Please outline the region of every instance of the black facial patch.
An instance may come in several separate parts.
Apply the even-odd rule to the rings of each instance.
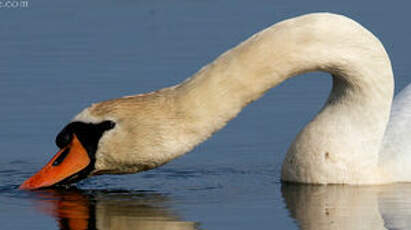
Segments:
[[[104,132],[111,129],[115,127],[115,123],[111,121],[104,121],[97,124],[91,123],[77,122],[73,122],[69,124],[57,135],[56,140],[56,144],[59,148],[63,148],[67,146],[71,141],[74,133],[76,135],[81,143],[86,149],[88,153],[94,155],[97,149],[98,143],[100,139]]]
[[[91,171],[95,169],[95,153],[96,153],[99,141],[105,131],[115,128],[115,122],[107,120],[96,124],[92,123],[88,123],[76,121],[69,124],[58,134],[55,141],[57,146],[60,148],[63,148],[72,142],[73,134],[75,134],[87,152],[91,162],[86,168],[59,183],[60,184],[65,184],[69,182],[71,183],[83,179],[88,176]],[[57,165],[61,163],[67,155],[63,153],[61,156],[63,158],[58,157],[52,165]]]

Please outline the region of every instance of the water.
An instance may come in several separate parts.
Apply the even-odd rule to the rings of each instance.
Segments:
[[[289,80],[249,106],[225,128],[187,155],[158,169],[134,175],[94,177],[67,190],[46,190],[38,192],[24,192],[16,189],[19,184],[46,163],[57,149],[54,144],[54,137],[75,114],[91,103],[111,98],[146,92],[178,83],[223,52],[254,33],[280,20],[305,13],[317,11],[330,11],[344,14],[361,22],[381,39],[391,57],[396,78],[397,92],[411,81],[409,60],[411,28],[407,24],[411,19],[406,3],[363,1],[312,1],[305,3],[297,1],[248,1],[242,0],[212,1],[82,1],[50,2],[29,0],[29,7],[14,9],[0,8],[0,128],[0,221],[2,229],[82,229],[231,229],[269,228],[286,229],[410,229],[411,185],[405,184],[363,187],[343,186],[314,186],[283,184],[279,182],[281,162],[289,145],[297,133],[319,110],[331,87],[331,79],[324,73],[314,73]]]

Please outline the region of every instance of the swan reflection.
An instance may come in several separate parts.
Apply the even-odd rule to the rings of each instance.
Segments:
[[[169,199],[163,195],[159,194],[144,192],[116,191],[83,191],[76,189],[68,190],[43,190],[36,193],[37,198],[35,207],[40,211],[56,218],[60,229],[80,230],[81,229],[97,229],[101,230],[110,229],[114,229],[118,230],[125,229],[147,229],[190,230],[197,229],[197,223],[182,221],[177,214],[168,209],[164,203]]]
[[[411,229],[411,184],[396,184],[380,186],[350,186],[336,185],[320,186],[310,185],[282,184],[282,193],[292,218],[296,219],[301,229],[307,230],[314,229],[318,230],[325,229],[353,230],[360,229]]]

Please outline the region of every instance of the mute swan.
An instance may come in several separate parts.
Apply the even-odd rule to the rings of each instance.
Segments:
[[[375,36],[356,22],[343,16],[326,13],[314,13],[283,21],[263,30],[222,55],[180,84],[146,94],[119,98],[95,104],[83,110],[57,136],[56,143],[60,150],[45,167],[21,185],[19,189],[33,189],[74,182],[93,175],[134,173],[158,167],[184,154],[219,130],[249,103],[259,98],[269,89],[294,76],[311,71],[326,71],[333,75],[333,87],[325,105],[312,121],[301,130],[289,148],[282,169],[282,180],[303,183],[328,184],[377,184],[411,180],[411,171],[400,168],[409,161],[403,161],[408,155],[397,152],[393,155],[389,143],[384,144],[383,139],[389,118],[394,86],[393,75],[389,58],[383,46]],[[397,132],[389,130],[388,134]]]

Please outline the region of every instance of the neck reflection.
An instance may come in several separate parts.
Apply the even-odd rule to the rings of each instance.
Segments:
[[[308,230],[314,229],[318,230],[327,229],[351,230],[360,229],[411,229],[411,184],[397,184],[378,186],[361,186],[333,185],[323,186],[290,184],[284,183],[282,186],[282,194],[285,200],[286,205],[292,218],[296,220],[301,229]]]
[[[190,230],[197,229],[198,225],[193,222],[182,221],[180,217],[166,206],[168,198],[161,194],[143,191],[118,191],[84,190],[73,189],[65,190],[54,190],[42,190],[35,193],[37,198],[35,202],[35,207],[40,211],[55,218],[58,223],[59,228],[63,230],[97,229],[101,230],[108,229],[151,229]]]

